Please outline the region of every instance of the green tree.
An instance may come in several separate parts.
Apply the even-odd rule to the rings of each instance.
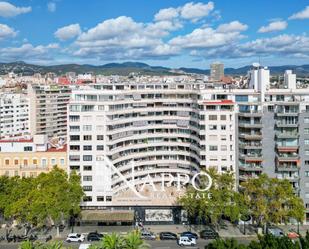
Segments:
[[[247,246],[240,244],[234,239],[225,239],[227,240],[220,239],[216,239],[215,241],[211,243],[207,246],[204,248],[211,249],[246,249],[247,247]]]
[[[210,189],[206,192],[202,192],[197,190],[191,186],[188,187],[186,192],[179,200],[179,202],[188,213],[189,216],[207,220],[216,225],[220,222],[222,216],[229,217],[233,221],[237,221],[241,214],[247,213],[247,208],[243,200],[243,196],[236,191],[236,184],[233,173],[230,172],[222,174],[218,174],[215,169],[210,169],[207,173],[211,176],[212,180],[212,185]],[[206,180],[202,178],[200,181],[201,182],[200,186],[201,190],[204,186],[203,182]]]
[[[101,246],[104,249],[123,249],[125,245],[125,241],[123,237],[122,238],[119,234],[113,233],[104,236],[102,241]]]
[[[279,224],[277,223],[287,223],[291,217],[300,222],[303,220],[305,212],[304,206],[302,200],[294,194],[293,188],[287,180],[282,180],[274,178],[269,178],[265,173],[255,179],[250,179],[242,184],[242,190],[243,198],[248,206],[251,214],[255,223],[262,226],[266,229],[266,225],[269,223]]]
[[[130,233],[125,237],[125,244],[124,248],[127,249],[145,249],[150,248],[150,246],[144,242],[141,238],[140,233],[138,231],[134,231]]]
[[[41,226],[49,223],[54,223],[57,227],[57,233],[59,236],[59,226],[63,220],[67,220],[72,215],[78,215],[80,211],[80,201],[84,194],[80,182],[79,176],[74,172],[69,176],[62,170],[56,167],[50,172],[41,174],[36,178],[10,178],[0,177],[0,211],[2,211],[7,220],[13,219],[17,220],[21,223],[28,223],[34,226]]]
[[[268,234],[264,236],[259,236],[259,241],[253,241],[249,243],[248,249],[266,249],[264,248],[271,249],[300,249],[300,244],[294,241],[285,236],[283,237],[275,237],[269,234]]]

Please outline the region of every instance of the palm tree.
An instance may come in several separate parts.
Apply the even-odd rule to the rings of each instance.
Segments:
[[[36,248],[31,241],[27,240],[28,241],[23,241],[18,248],[21,249],[35,249]]]
[[[106,235],[104,236],[102,241],[101,246],[104,249],[123,249],[125,245],[124,240],[121,236],[115,233],[111,233],[113,234]]]
[[[49,243],[42,248],[46,249],[62,249],[63,247],[61,242],[51,242],[53,243]]]
[[[150,248],[150,246],[144,242],[141,238],[140,233],[138,231],[134,231],[130,233],[125,237],[125,247],[123,248],[130,249],[146,249]]]

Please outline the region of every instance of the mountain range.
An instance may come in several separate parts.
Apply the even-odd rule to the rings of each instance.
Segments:
[[[188,68],[183,67],[175,69],[158,66],[151,66],[147,64],[138,62],[110,63],[98,66],[86,64],[81,65],[77,64],[67,64],[46,66],[40,65],[29,64],[22,61],[16,61],[18,62],[4,63],[0,63],[0,75],[6,74],[10,72],[26,75],[32,75],[36,73],[40,73],[44,74],[50,72],[56,73],[58,75],[62,75],[68,72],[84,73],[91,72],[96,74],[111,75],[128,75],[131,73],[139,73],[145,75],[177,75],[185,73],[189,73],[209,75],[210,71],[209,69]],[[307,65],[293,65],[273,66],[269,67],[272,75],[282,74],[285,70],[290,69],[299,76],[309,76],[309,64]],[[225,68],[225,75],[245,75],[251,66],[246,66],[238,68]]]

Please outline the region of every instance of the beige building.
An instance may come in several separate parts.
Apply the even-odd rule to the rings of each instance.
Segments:
[[[66,145],[55,148],[48,148],[48,143],[41,144],[37,144],[43,140],[36,138],[32,139],[8,140],[0,140],[0,175],[4,175],[12,177],[14,176],[29,177],[35,177],[43,172],[48,172],[53,169],[53,167],[57,165],[60,168],[67,170],[67,149]]]

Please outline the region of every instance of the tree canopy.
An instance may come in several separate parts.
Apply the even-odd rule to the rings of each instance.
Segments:
[[[7,220],[13,219],[18,221],[21,223],[28,223],[34,226],[42,226],[49,223],[58,224],[63,220],[69,218],[70,215],[77,215],[80,211],[80,201],[84,194],[80,182],[79,176],[74,172],[68,176],[66,172],[56,167],[51,172],[47,173],[41,173],[37,178],[22,178],[16,177],[12,178],[4,177],[0,177],[0,210],[4,215]]]

